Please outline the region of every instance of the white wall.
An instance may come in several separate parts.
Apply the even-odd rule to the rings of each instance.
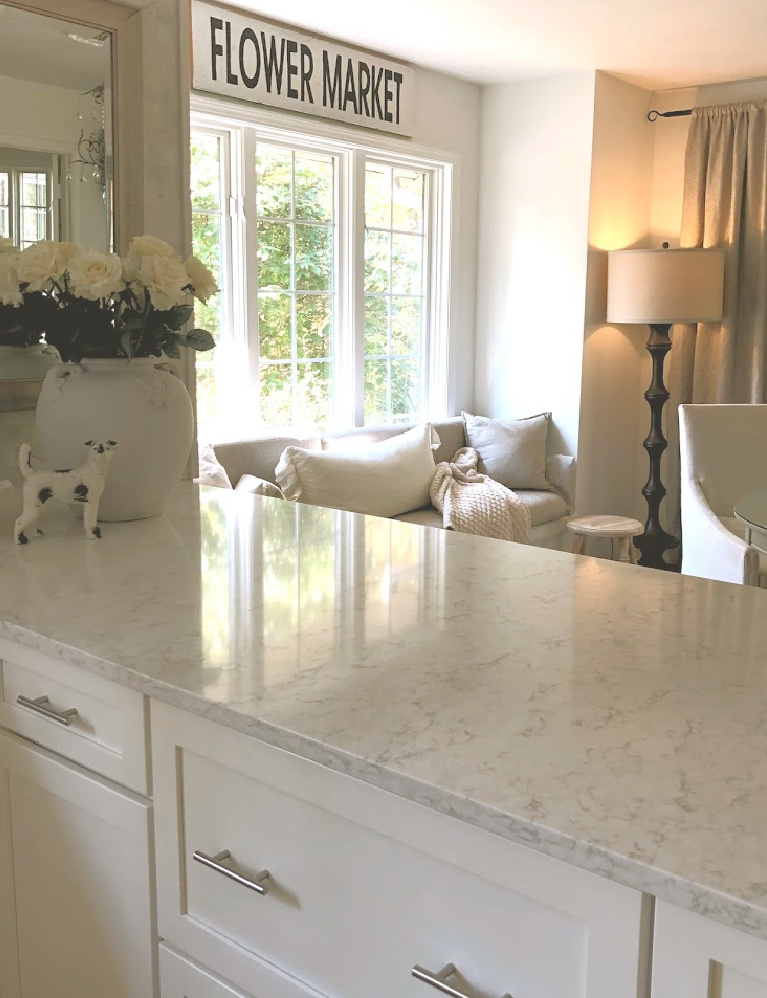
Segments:
[[[481,148],[476,372],[474,409],[479,413],[499,417],[523,416],[551,410],[556,431],[550,436],[550,448],[577,454],[586,289],[595,73],[578,72],[532,81],[483,87]]]
[[[456,171],[458,214],[454,221],[454,232],[457,243],[451,313],[452,351],[448,390],[448,408],[453,414],[472,407],[474,395],[474,377],[478,216],[480,176],[480,86],[452,77],[415,67],[416,105],[412,142],[450,152],[461,157]]]
[[[647,475],[647,457],[640,444],[647,431],[647,405],[643,398],[644,346],[648,333],[647,327],[631,326],[613,327],[605,324],[607,251],[646,244],[650,225],[654,127],[646,118],[652,94],[601,72],[597,73],[595,100],[589,236],[588,288],[579,433],[576,507],[579,512],[630,515],[644,519],[646,509],[640,489]]]

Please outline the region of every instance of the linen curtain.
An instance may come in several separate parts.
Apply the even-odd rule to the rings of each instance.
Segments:
[[[686,150],[683,209],[680,245],[684,248],[722,246],[726,249],[723,323],[674,326],[668,383],[671,399],[668,414],[667,516],[671,532],[680,535],[678,405],[682,403],[764,403],[767,396],[767,100],[693,109]]]

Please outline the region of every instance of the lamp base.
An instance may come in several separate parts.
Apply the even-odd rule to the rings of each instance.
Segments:
[[[662,432],[662,410],[670,395],[663,382],[663,369],[665,358],[672,345],[669,335],[670,324],[650,324],[651,331],[646,347],[652,358],[652,381],[644,396],[650,406],[651,414],[650,432],[643,445],[649,456],[650,464],[649,478],[642,491],[648,505],[648,514],[643,533],[633,542],[641,554],[638,565],[668,571],[676,571],[676,567],[665,561],[663,557],[664,552],[679,547],[679,539],[668,533],[661,526],[659,516],[660,503],[667,493],[660,476],[661,457],[668,444]]]

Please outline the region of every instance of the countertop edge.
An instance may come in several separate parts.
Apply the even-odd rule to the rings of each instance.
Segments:
[[[349,776],[515,843],[532,848],[546,855],[634,890],[650,894],[656,898],[767,941],[767,910],[714,889],[690,882],[677,875],[632,859],[526,819],[502,813],[489,806],[390,769],[378,763],[333,747],[283,727],[243,715],[235,709],[212,702],[115,662],[91,654],[0,618],[0,636],[53,658],[207,719],[339,773]]]

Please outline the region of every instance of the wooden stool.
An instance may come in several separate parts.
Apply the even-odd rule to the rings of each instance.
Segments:
[[[643,526],[638,520],[628,517],[608,515],[586,515],[570,517],[567,522],[568,529],[574,534],[572,552],[577,554],[584,553],[585,539],[590,536],[617,538],[619,542],[619,561],[637,564],[637,551],[631,539],[643,532]]]

